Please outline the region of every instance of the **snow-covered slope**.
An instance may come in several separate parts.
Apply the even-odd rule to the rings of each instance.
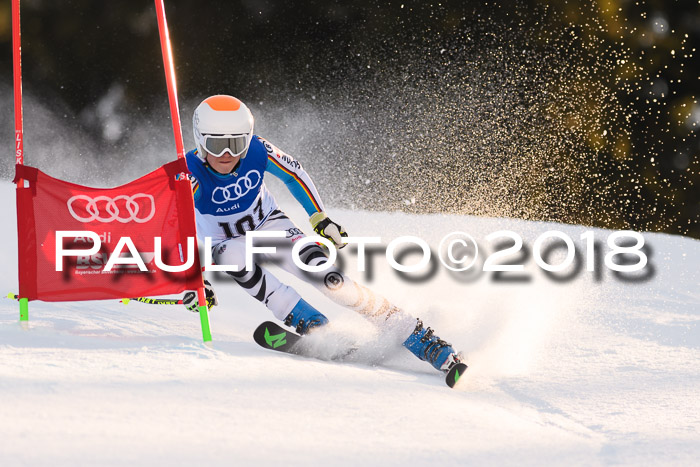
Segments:
[[[415,315],[466,354],[470,370],[456,390],[449,390],[437,373],[402,349],[386,350],[380,365],[323,362],[278,354],[261,349],[251,340],[254,327],[272,316],[233,283],[216,276],[215,285],[221,305],[211,311],[213,349],[202,345],[198,316],[178,307],[102,302],[62,303],[31,302],[29,329],[20,327],[16,302],[0,300],[0,465],[309,465],[404,465],[500,465],[693,464],[700,453],[700,241],[675,236],[644,234],[650,249],[651,278],[636,282],[622,281],[603,267],[600,277],[583,269],[564,282],[549,278],[528,259],[525,281],[505,282],[494,280],[493,273],[457,277],[440,265],[428,280],[412,283],[398,277],[378,255],[370,278],[354,271],[353,276]],[[505,228],[519,233],[530,247],[537,236],[550,229],[563,230],[581,247],[580,235],[589,228],[501,219],[331,210],[352,235],[381,235],[385,245],[397,236],[416,235],[436,247],[443,236],[457,230],[469,232],[485,247],[487,234]],[[0,281],[0,291],[17,291],[13,185],[3,181],[0,191],[7,201],[0,209],[6,222],[0,255],[6,267]],[[329,316],[337,329],[371,342],[373,329],[361,318],[330,303],[310,287],[279,273]],[[297,207],[285,205],[301,227],[306,227],[305,217]],[[609,232],[595,229],[596,239],[604,243]],[[354,268],[353,254],[346,254],[349,272]]]

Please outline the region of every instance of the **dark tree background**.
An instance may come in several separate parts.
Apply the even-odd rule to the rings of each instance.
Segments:
[[[700,143],[699,66],[696,49],[700,44],[700,7],[697,1],[559,0],[401,2],[349,1],[233,1],[177,0],[165,2],[173,45],[186,144],[191,144],[190,113],[201,99],[215,93],[235,94],[249,104],[255,115],[258,132],[303,161],[329,204],[348,207],[506,216],[685,234],[700,238]],[[84,183],[112,185],[133,179],[174,156],[154,4],[146,0],[22,0],[23,65],[27,162],[53,175]],[[0,2],[0,96],[6,156],[0,167],[5,178],[12,177],[13,149],[11,22],[9,0]]]

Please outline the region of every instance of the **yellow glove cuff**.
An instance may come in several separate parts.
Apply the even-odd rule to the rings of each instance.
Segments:
[[[319,222],[320,222],[328,217],[326,213],[324,212],[317,212],[313,214],[312,214],[310,218],[310,222],[312,226],[312,228],[315,228]]]

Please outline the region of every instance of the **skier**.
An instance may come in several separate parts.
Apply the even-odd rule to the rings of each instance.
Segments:
[[[197,148],[185,154],[195,202],[198,237],[212,238],[212,259],[217,264],[239,266],[239,271],[227,273],[253,297],[267,306],[274,316],[303,335],[328,323],[327,317],[305,301],[294,288],[286,285],[260,265],[261,260],[272,259],[268,254],[256,254],[252,271],[245,270],[245,234],[249,231],[286,231],[286,251],[273,259],[278,266],[312,284],[333,301],[357,312],[398,336],[408,350],[437,369],[446,372],[462,357],[447,343],[407,313],[353,280],[334,266],[320,273],[309,273],[298,268],[292,261],[291,246],[305,235],[280,209],[264,184],[264,173],[270,173],[282,180],[295,198],[308,213],[313,230],[339,248],[345,247],[342,238],[348,236],[340,225],[329,218],[314,184],[299,162],[264,139],[253,134],[254,118],[246,105],[230,95],[215,95],[206,99],[196,108],[193,118],[194,138]],[[327,261],[327,256],[315,242],[300,249],[299,258],[305,265],[316,266]],[[196,310],[196,293],[188,292],[183,299],[189,310]],[[208,306],[216,305],[216,297],[208,281],[206,287]]]

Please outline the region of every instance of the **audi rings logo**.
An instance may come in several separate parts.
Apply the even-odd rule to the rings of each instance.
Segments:
[[[213,190],[212,197],[212,202],[216,204],[222,204],[230,201],[234,201],[239,199],[245,195],[258,185],[262,179],[260,173],[256,170],[251,170],[245,175],[239,178],[236,182],[225,187],[217,187]]]
[[[124,223],[132,222],[145,223],[152,219],[155,214],[155,202],[153,196],[149,194],[138,193],[131,196],[119,195],[113,198],[105,196],[90,197],[86,195],[77,195],[70,198],[67,202],[68,209],[73,218],[84,223],[95,221],[106,223],[117,221]]]

